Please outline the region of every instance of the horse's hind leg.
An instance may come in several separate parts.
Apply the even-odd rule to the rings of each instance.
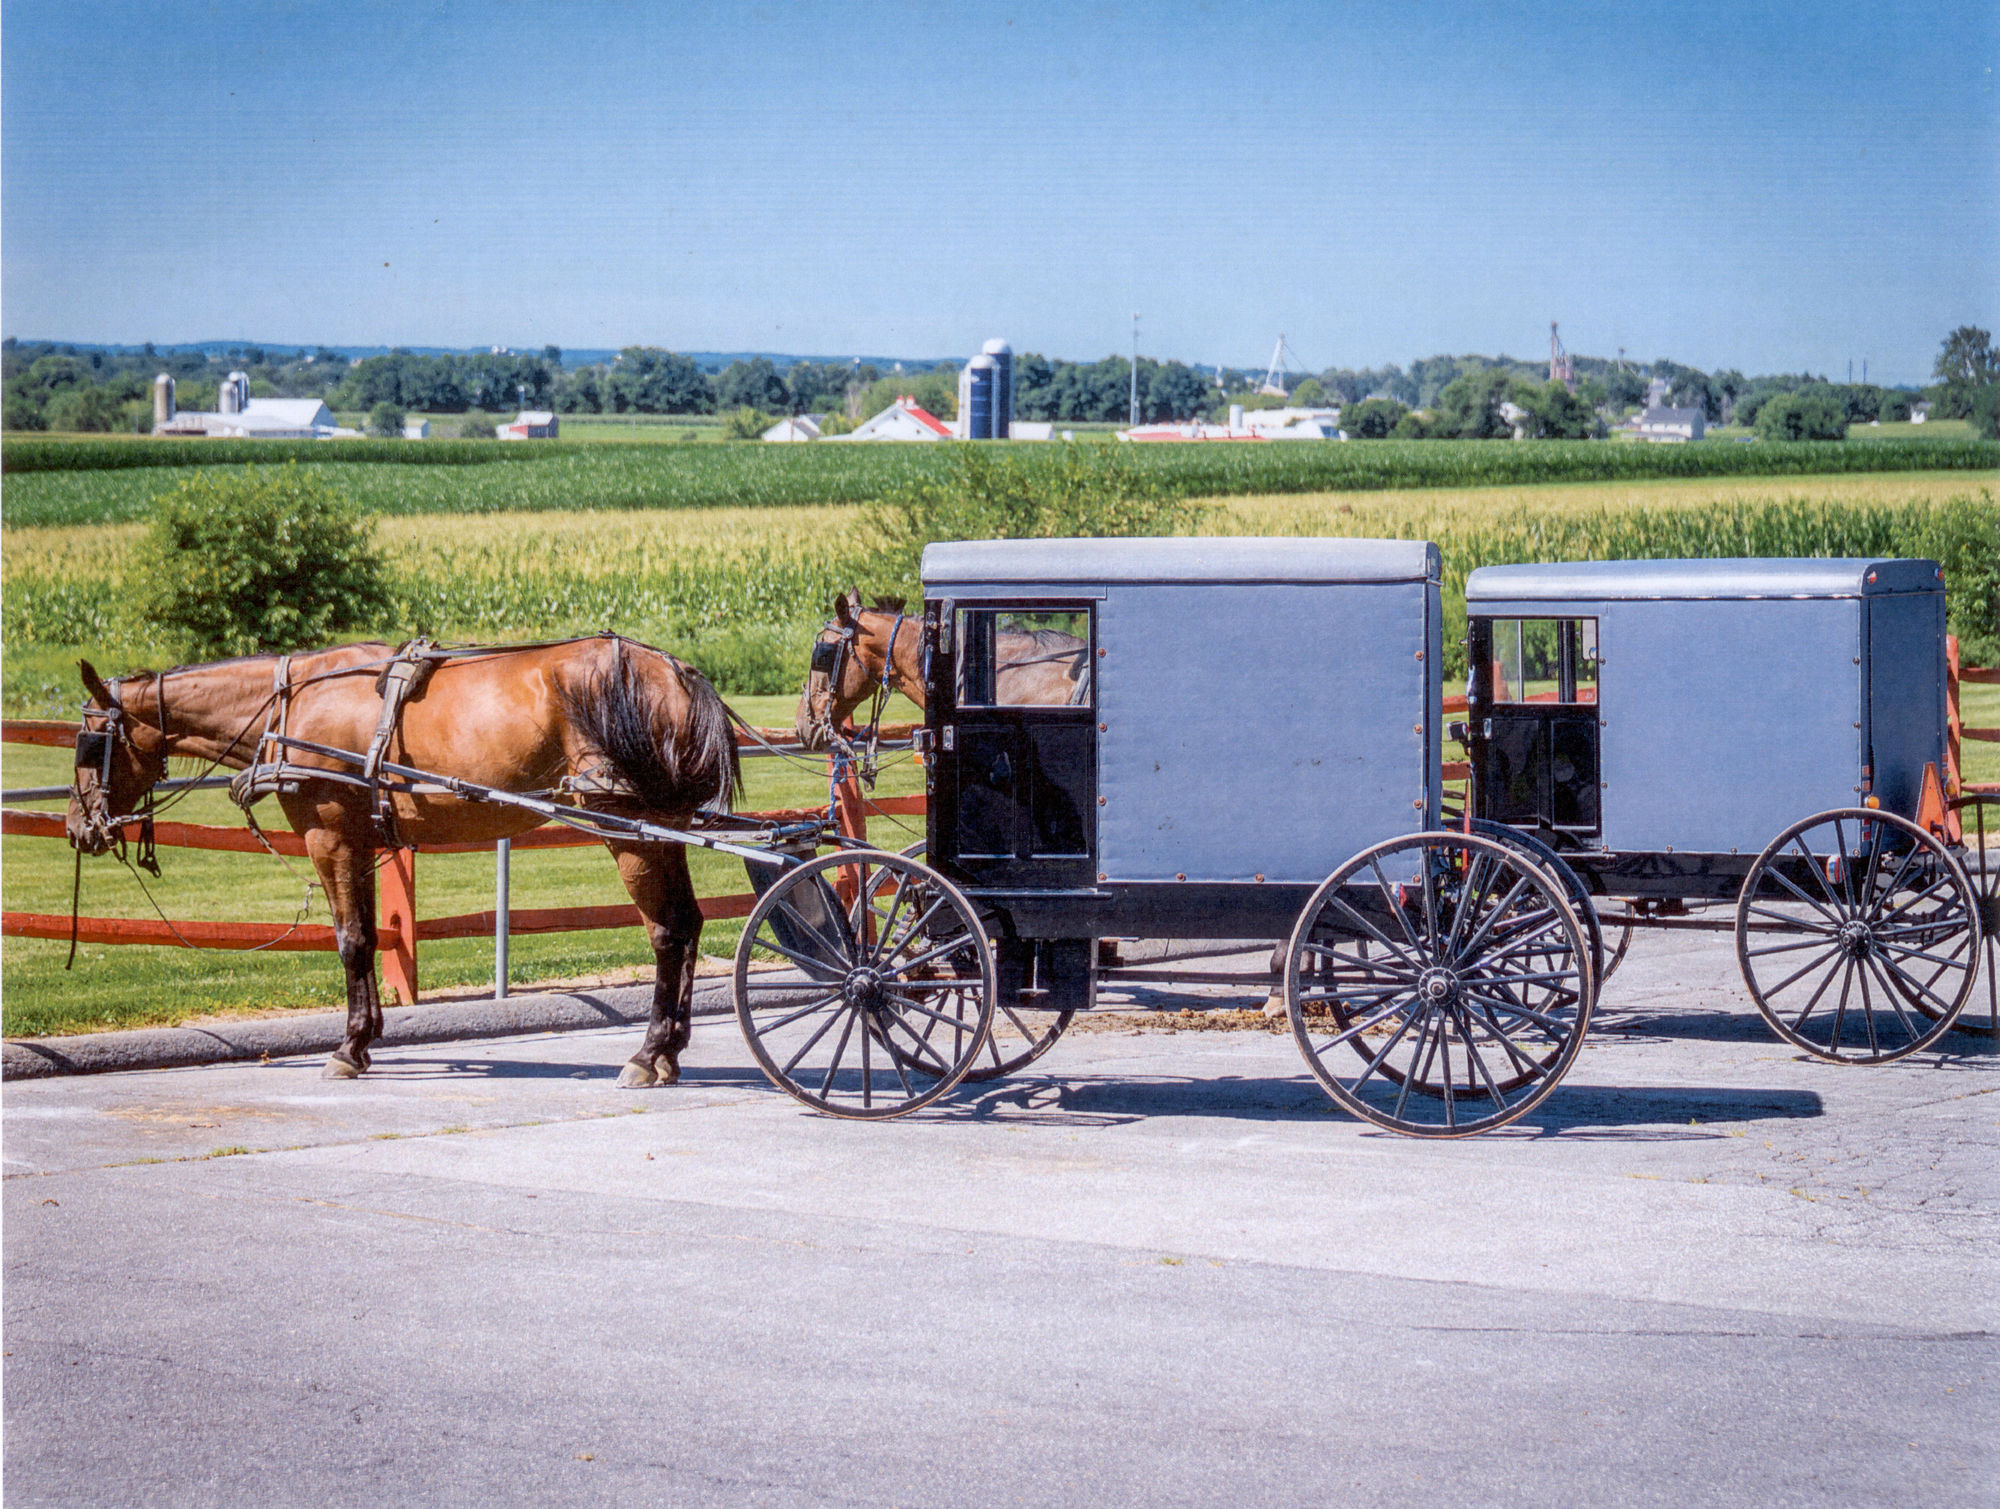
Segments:
[[[645,1088],[678,1082],[680,1056],[690,1038],[693,979],[703,918],[694,892],[685,849],[678,845],[634,845],[611,843],[624,884],[643,917],[656,961],[656,980],[648,1028],[640,1048],[622,1069],[617,1083],[623,1088]]]
[[[348,1016],[345,1040],[329,1059],[322,1074],[325,1078],[348,1079],[364,1073],[370,1065],[369,1044],[382,1034],[382,1013],[375,975],[377,939],[373,844],[350,833],[353,823],[338,827],[305,826],[306,849],[322,884],[333,920],[337,947],[345,975]]]

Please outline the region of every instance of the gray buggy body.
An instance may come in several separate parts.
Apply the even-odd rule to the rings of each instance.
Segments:
[[[1466,589],[1472,659],[1469,720],[1480,814],[1541,833],[1587,856],[1653,856],[1659,876],[1694,873],[1708,855],[1718,876],[1737,870],[1727,856],[1755,855],[1786,825],[1825,809],[1861,806],[1870,796],[1899,816],[1915,815],[1925,764],[1944,765],[1946,731],[1945,596],[1941,570],[1932,560],[1740,559],[1603,562],[1487,567],[1471,572]],[[1516,624],[1577,624],[1577,642],[1596,645],[1595,693],[1557,689],[1530,695],[1508,684],[1505,650]],[[1609,864],[1637,882],[1647,864],[1631,858]]]
[[[1349,855],[1384,838],[1436,825],[1440,785],[1440,555],[1434,544],[1402,541],[1228,538],[1039,540],[934,544],[923,553],[931,693],[926,722],[939,754],[931,769],[932,859],[971,894],[1034,936],[1278,937],[1287,933],[1309,892]],[[967,678],[979,634],[1053,616],[1089,642],[1090,675],[1068,707],[989,706]]]

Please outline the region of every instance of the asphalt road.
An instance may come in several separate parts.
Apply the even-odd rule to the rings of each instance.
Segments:
[[[1600,1034],[1535,1122],[1458,1144],[1405,1142],[1335,1115],[1282,1037],[1252,1033],[1074,1032],[1030,1073],[894,1124],[819,1119],[764,1084],[729,1020],[699,1023],[681,1087],[640,1093],[612,1088],[635,1028],[385,1050],[363,1082],[323,1083],[315,1059],[9,1083],[4,1089],[5,1502],[10,1505],[571,1504],[1982,1504],[1998,1496],[1995,1241],[2000,1060],[1983,1041],[1879,1070],[1806,1062],[1764,1037],[1720,947],[1646,939],[1607,992]]]

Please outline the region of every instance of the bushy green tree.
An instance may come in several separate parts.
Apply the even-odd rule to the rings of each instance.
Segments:
[[[1845,439],[1847,419],[1844,405],[1831,391],[1806,391],[1775,396],[1761,406],[1756,415],[1756,428],[1762,438],[1772,441],[1832,440]]]
[[[871,527],[857,536],[881,542],[882,555],[860,567],[881,586],[921,598],[918,564],[925,544],[938,540],[1159,536],[1189,533],[1207,507],[1175,494],[1155,474],[1140,470],[1124,445],[1066,443],[1016,448],[953,445],[945,448],[945,465],[901,486],[871,512]]]
[[[493,440],[497,438],[496,425],[481,416],[474,416],[461,422],[457,428],[457,438]]]
[[[774,421],[769,415],[749,405],[741,405],[723,415],[722,429],[726,439],[752,441],[761,439],[762,434]]]
[[[401,436],[406,417],[403,409],[392,403],[385,401],[374,404],[369,416],[368,429],[371,435],[386,438],[396,438]]]
[[[1327,390],[1317,377],[1309,377],[1300,382],[1289,395],[1290,404],[1301,407],[1329,407],[1333,402]]]
[[[1506,369],[1493,368],[1459,376],[1446,385],[1439,395],[1431,428],[1437,436],[1470,439],[1511,438],[1512,428],[1499,414],[1499,404],[1511,397],[1515,379]]]
[[[784,381],[768,358],[758,357],[748,361],[734,361],[718,376],[715,387],[718,405],[724,410],[748,407],[768,412],[783,411],[791,398]]]
[[[107,433],[128,428],[121,400],[104,388],[84,386],[66,388],[51,397],[47,409],[47,427],[53,430],[87,433]]]
[[[348,632],[379,627],[390,613],[386,566],[373,541],[372,523],[334,486],[289,462],[283,468],[231,467],[199,471],[160,498],[128,579],[142,584],[135,603],[152,630],[164,633],[177,649],[195,657],[306,649]]]
[[[1393,399],[1371,398],[1343,407],[1340,426],[1351,439],[1387,439],[1409,412],[1406,407]]]
[[[1592,408],[1579,397],[1570,393],[1565,385],[1559,381],[1545,384],[1521,383],[1516,386],[1514,401],[1528,412],[1527,432],[1531,438],[1558,439],[1586,439],[1597,432],[1598,420]]]

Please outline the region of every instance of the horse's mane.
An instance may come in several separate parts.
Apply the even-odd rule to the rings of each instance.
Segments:
[[[727,707],[706,678],[692,668],[663,654],[660,658],[676,672],[689,698],[688,717],[675,728],[658,696],[634,668],[632,654],[621,651],[576,684],[561,684],[557,691],[565,714],[651,812],[683,812],[706,806],[729,809],[741,784],[740,761]]]
[[[1030,648],[1036,651],[1053,651],[1080,650],[1085,648],[1085,640],[1058,630],[1045,628],[1032,630],[1022,629],[1004,629],[999,632],[1003,638],[1028,639]]]

